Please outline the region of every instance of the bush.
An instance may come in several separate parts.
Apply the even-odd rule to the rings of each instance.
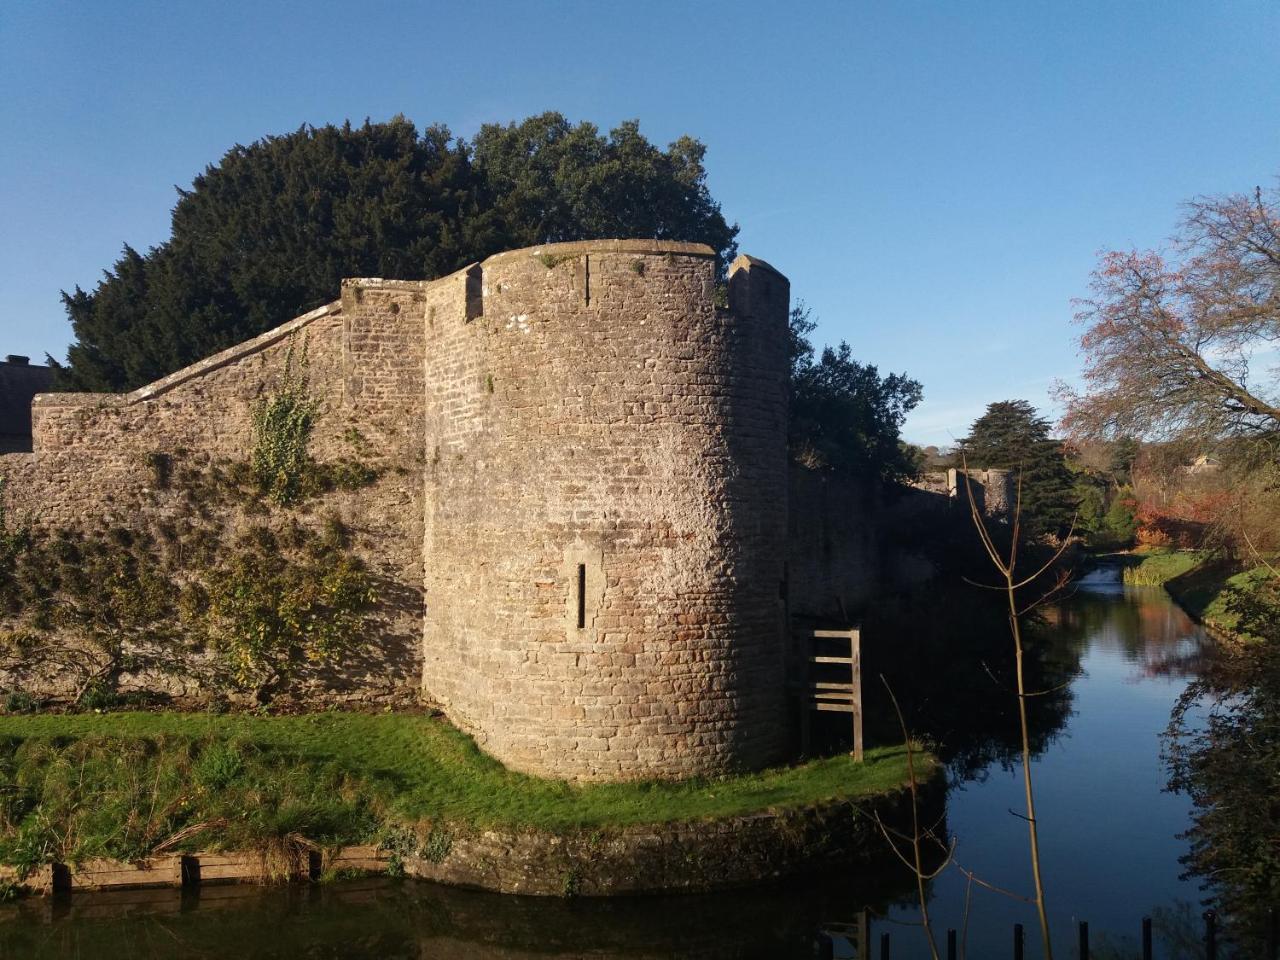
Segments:
[[[240,538],[227,558],[212,571],[209,580],[209,618],[214,642],[238,685],[252,689],[259,700],[265,702],[305,664],[331,664],[362,642],[368,615],[377,601],[373,580],[362,562],[345,548],[338,530],[319,535],[298,527],[294,535],[302,539],[292,556],[267,527],[255,527]]]

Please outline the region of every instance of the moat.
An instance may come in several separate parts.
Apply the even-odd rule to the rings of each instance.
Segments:
[[[832,935],[837,958],[857,955],[845,934],[868,909],[878,956],[880,933],[890,932],[893,958],[927,956],[906,872],[888,868],[880,876],[822,876],[783,887],[713,895],[600,901],[517,898],[382,880],[275,889],[209,888],[185,895],[166,891],[125,892],[64,900],[34,899],[0,908],[0,957],[477,957],[813,957],[821,936]],[[1196,937],[1201,895],[1195,881],[1180,879],[1191,810],[1188,798],[1168,791],[1161,737],[1177,700],[1199,669],[1203,633],[1159,589],[1124,589],[1103,570],[1082,582],[1073,596],[1047,612],[1037,671],[1049,692],[1035,713],[1036,777],[1047,890],[1053,926],[1065,956],[1074,941],[1076,919],[1089,920],[1096,955],[1113,946],[1132,956],[1142,916],[1157,917],[1157,956],[1182,956],[1161,939]],[[956,862],[991,885],[1029,893],[1025,826],[1011,811],[1021,808],[1021,782],[999,714],[973,707],[994,688],[980,688],[977,671],[957,670],[949,683],[928,692],[919,718],[950,767],[947,832],[956,838]],[[1008,957],[1012,923],[1023,922],[1033,942],[1034,908],[975,886],[969,911],[968,954],[973,957]],[[930,910],[939,934],[963,924],[967,880],[952,868],[932,884]]]

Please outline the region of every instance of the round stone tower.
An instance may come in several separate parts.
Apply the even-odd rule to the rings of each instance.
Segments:
[[[426,347],[424,691],[492,754],[512,768],[546,776],[603,780],[685,776],[757,767],[779,759],[784,747],[784,629],[779,599],[786,546],[786,410],[788,281],[764,262],[741,256],[731,267],[727,290],[717,284],[713,250],[701,245],[654,241],[601,241],[552,245],[506,253],[422,288]]]

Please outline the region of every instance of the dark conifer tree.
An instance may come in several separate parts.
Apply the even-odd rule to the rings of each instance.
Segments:
[[[972,424],[969,434],[958,443],[958,452],[970,469],[1000,468],[1013,471],[1021,481],[1022,528],[1032,537],[1050,533],[1061,535],[1069,529],[1076,509],[1076,496],[1073,489],[1073,478],[1066,464],[1062,443],[1049,436],[1049,421],[1037,415],[1036,409],[1026,401],[1015,400],[990,403],[983,415]]]
[[[178,194],[170,239],[142,255],[129,247],[91,294],[78,288],[63,297],[76,337],[60,375],[62,388],[100,391],[131,389],[271,328],[336,297],[344,276],[433,279],[507,248],[565,239],[648,237],[709,242],[727,263],[735,250],[736,227],[728,225],[706,187],[702,144],[685,136],[664,151],[650,144],[630,122],[605,137],[591,124],[573,125],[551,112],[510,126],[485,126],[472,147],[437,125],[420,133],[402,116],[385,123],[313,127],[235,147]]]

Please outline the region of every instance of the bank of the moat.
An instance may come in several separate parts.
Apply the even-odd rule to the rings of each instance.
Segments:
[[[873,950],[888,932],[895,960],[928,959],[909,871],[865,864],[756,888],[688,896],[559,898],[504,896],[428,883],[373,880],[260,887],[245,885],[32,898],[0,907],[0,956],[145,958],[335,956],[384,960],[389,957],[464,956],[478,960],[592,957],[625,960],[680,956],[809,960],[833,940],[837,959],[860,955],[851,941],[863,910],[870,911]],[[1124,588],[1113,570],[1087,577],[1062,602],[1043,608],[1028,645],[1028,676],[1037,690],[1029,715],[1046,887],[1057,952],[1072,953],[1078,920],[1089,921],[1096,955],[1137,956],[1141,917],[1154,919],[1156,956],[1175,956],[1202,934],[1202,898],[1213,895],[1227,935],[1237,939],[1246,900],[1203,889],[1180,861],[1203,832],[1195,796],[1173,791],[1163,754],[1172,712],[1211,668],[1216,647],[1160,589]],[[984,620],[976,589],[941,604],[914,603],[895,614],[896,635],[868,625],[867,636],[911,636],[911,646],[868,641],[866,675],[884,674],[907,707],[909,727],[932,745],[950,777],[945,834],[955,840],[956,862],[985,882],[1024,896],[1030,890],[1025,822],[1015,815],[1023,799],[1016,708],[1007,683],[1010,643],[998,610]],[[935,930],[965,929],[968,957],[1009,957],[1013,923],[1035,929],[1034,906],[975,885],[953,867],[936,878],[926,891]],[[552,829],[590,836],[606,795],[536,780],[520,816],[548,827],[552,810],[567,814]],[[373,717],[340,749],[384,768],[421,765],[418,721],[379,735]],[[495,812],[505,776],[496,764],[468,780],[476,788],[465,796],[404,783],[401,788],[480,821]],[[284,725],[270,720],[276,749],[330,756],[335,748],[315,746],[337,730],[301,717]],[[685,819],[726,815],[742,794],[684,785]],[[1215,777],[1214,787],[1226,802],[1261,811],[1251,767],[1235,777]],[[633,822],[656,822],[653,805],[669,795],[670,785],[659,790],[627,790]],[[783,804],[786,798],[755,779],[754,805]],[[868,739],[886,736],[873,722],[885,712],[873,703],[868,711]],[[243,718],[241,735],[248,740],[262,721]],[[839,761],[816,770],[844,778]],[[920,670],[921,663],[946,664],[946,670]],[[2,720],[1,739],[18,720]]]
[[[217,879],[284,880],[369,869],[506,893],[560,896],[700,891],[747,885],[838,864],[879,863],[888,852],[876,820],[904,826],[911,815],[905,747],[870,749],[863,764],[841,755],[739,776],[702,780],[577,784],[531,777],[506,770],[438,716],[340,713],[269,717],[234,715],[124,712],[0,717],[0,766],[6,786],[6,816],[0,832],[0,860],[35,889],[98,889],[106,882],[169,886]],[[928,756],[916,755],[917,773],[927,784],[922,803],[941,805],[936,766]],[[365,853],[333,857],[357,845]],[[208,859],[210,850],[232,855]]]

